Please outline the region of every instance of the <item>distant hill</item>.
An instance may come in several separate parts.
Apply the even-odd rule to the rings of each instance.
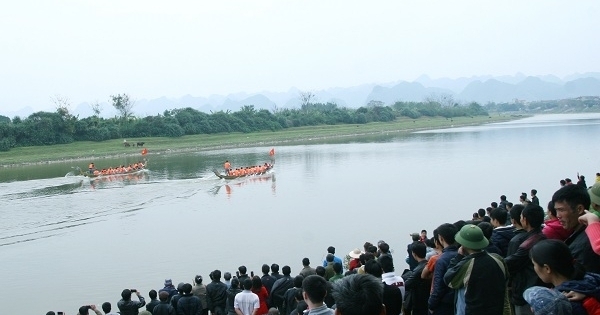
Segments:
[[[356,108],[363,106],[374,100],[390,105],[398,101],[423,101],[426,97],[445,95],[451,95],[456,101],[464,103],[474,101],[484,104],[491,102],[502,102],[551,100],[571,98],[582,96],[600,96],[600,72],[590,72],[570,75],[562,79],[553,75],[527,76],[521,73],[511,76],[484,76],[464,77],[455,79],[445,78],[432,79],[424,74],[412,82],[401,81],[377,84],[372,83],[349,87],[337,87],[314,91],[316,102],[326,103],[333,102],[343,107]],[[259,93],[248,93],[242,92],[225,95],[212,95],[205,97],[187,95],[177,98],[137,99],[133,108],[134,115],[141,116],[163,114],[165,110],[189,107],[205,112],[224,110],[236,111],[245,105],[254,105],[255,109],[296,108],[300,106],[299,96],[300,90],[293,87],[284,92],[263,91]],[[81,118],[92,116],[93,112],[89,103],[80,103],[71,112]],[[12,111],[0,110],[0,114],[11,118],[16,116],[27,117],[34,111],[28,107]],[[108,103],[102,103],[101,117],[113,117],[119,113]],[[45,111],[54,111],[54,108],[49,108]]]

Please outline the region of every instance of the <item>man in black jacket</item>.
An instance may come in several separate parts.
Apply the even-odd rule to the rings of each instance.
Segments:
[[[406,292],[404,300],[404,308],[412,315],[428,315],[428,301],[430,293],[431,283],[431,279],[425,279],[421,278],[421,274],[427,263],[425,259],[426,253],[426,245],[422,243],[412,245],[412,256],[417,261],[417,265],[407,278],[405,282],[405,286]]]
[[[192,294],[192,285],[189,283],[185,283],[182,288],[183,294],[179,300],[177,306],[178,314],[187,315],[201,315],[203,308],[200,299]]]
[[[573,232],[565,241],[569,248],[573,257],[576,261],[584,266],[587,272],[600,273],[600,256],[595,253],[592,249],[590,241],[585,231],[586,226],[579,222],[579,217],[586,213],[584,212],[590,208],[591,202],[590,195],[586,189],[576,185],[567,185],[554,193],[552,199],[559,221],[564,228]]]
[[[546,238],[541,230],[541,226],[544,220],[544,210],[539,206],[529,204],[523,210],[521,214],[521,224],[526,232],[524,235],[524,241],[520,244],[515,252],[507,256],[505,260],[511,279],[511,303],[514,307],[516,315],[532,314],[529,306],[523,297],[523,293],[527,288],[544,284],[535,272],[533,264],[529,256],[530,249],[538,242]]]
[[[122,298],[117,304],[120,311],[121,315],[137,315],[139,312],[139,308],[143,307],[146,303],[145,304],[145,299],[141,296],[140,292],[134,289],[130,290],[131,289],[124,289],[121,294]],[[137,296],[139,301],[131,301],[131,294],[133,291]]]
[[[287,265],[282,268],[283,276],[282,278],[277,280],[274,284],[271,293],[269,297],[269,301],[268,306],[275,307],[282,310],[283,302],[283,296],[288,289],[294,287],[294,282],[290,275],[291,273],[291,268]]]
[[[456,314],[474,315],[487,314],[503,314],[506,288],[507,269],[499,254],[490,254],[484,249],[490,244],[482,231],[477,225],[469,224],[461,228],[455,239],[461,245],[456,256],[452,259],[443,281],[455,291],[456,302],[455,304]]]
[[[221,277],[221,270],[216,270],[212,272],[212,282],[207,285],[206,289],[206,293],[208,308],[212,315],[225,315],[226,313],[227,289],[227,285],[220,281]]]
[[[163,291],[159,293],[159,297],[160,303],[156,306],[154,308],[152,312],[153,315],[175,315],[175,311],[173,307],[171,305],[169,301],[169,294],[167,291]]]

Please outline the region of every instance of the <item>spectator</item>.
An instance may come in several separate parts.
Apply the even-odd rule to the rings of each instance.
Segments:
[[[269,274],[270,270],[270,268],[267,264],[263,264],[261,270],[262,270],[263,276],[261,277],[261,281],[267,290],[268,293],[270,294],[272,287],[274,283],[277,279]]]
[[[543,282],[551,284],[555,290],[566,294],[572,291],[596,298],[600,296],[600,275],[593,273],[586,273],[581,264],[574,260],[567,245],[559,240],[545,240],[537,243],[531,250],[531,259],[533,262],[535,271]],[[582,301],[570,300],[573,314],[586,314]]]
[[[244,290],[236,295],[234,299],[234,307],[237,315],[253,315],[259,309],[260,305],[259,297],[255,294],[251,292],[252,284],[252,280],[246,278],[243,284]]]
[[[294,282],[290,275],[291,273],[291,268],[287,265],[282,268],[283,276],[282,278],[277,280],[274,284],[270,296],[269,301],[269,305],[276,308],[281,309],[283,305],[283,296],[287,290],[293,286]]]
[[[274,263],[274,264],[271,265],[271,276],[275,278],[275,280],[277,280],[283,277],[283,275],[279,273],[279,265]]]
[[[245,279],[250,278],[247,273],[247,269],[246,266],[242,265],[243,266],[238,267],[238,274],[237,276],[240,281],[240,283],[244,283]]]
[[[443,246],[442,253],[437,260],[433,274],[432,289],[428,302],[428,307],[432,315],[454,315],[454,293],[444,282],[444,276],[450,263],[451,259],[455,257],[457,253],[458,247],[455,243],[455,235],[457,232],[457,228],[452,224],[446,223],[439,226],[434,232],[434,237]]]
[[[507,208],[507,202],[508,204],[507,197],[505,195],[501,195],[500,198],[500,203],[498,204],[498,208],[503,209],[507,211],[511,210]]]
[[[310,267],[310,262],[309,258],[305,258],[307,257],[303,258],[302,263],[303,267],[299,274],[304,277],[306,278],[307,277],[310,275],[314,275],[316,274],[316,270],[314,268]]]
[[[530,193],[531,193],[531,203],[533,203],[535,205],[539,205],[539,198],[537,196],[537,191],[536,189],[532,189]]]
[[[333,296],[336,302],[336,315],[385,315],[385,307],[383,304],[383,288],[380,280],[370,275],[364,274],[358,274],[345,277],[334,284]]]
[[[261,280],[259,276],[255,276],[251,278],[252,282],[252,287],[251,291],[256,294],[259,298],[259,308],[256,313],[256,315],[265,315],[267,314],[269,309],[267,305],[268,296],[269,296],[267,291],[266,289],[262,284]]]
[[[385,306],[386,311],[386,315],[398,315],[401,313],[402,309],[403,292],[396,287],[391,286],[382,281],[383,283],[383,303]],[[381,280],[382,271],[383,273],[381,266],[377,260],[370,260],[365,266],[365,272]]]
[[[412,245],[418,243],[420,240],[420,235],[417,233],[411,233],[410,236],[412,240],[412,242],[407,245],[407,257],[406,261],[409,266],[409,270],[414,270],[417,264],[416,260],[412,257]]]
[[[298,293],[302,294],[302,283],[305,277],[299,275],[294,278],[294,286],[286,291],[283,297],[283,306],[281,310],[281,314],[290,314],[297,306],[297,301],[296,297]],[[323,266],[317,266],[322,267]]]
[[[182,282],[180,282],[177,287],[177,289],[178,293],[171,297],[170,303],[173,308],[175,311],[175,313],[178,313],[177,306],[178,308],[178,301],[183,295],[183,287],[184,283]]]
[[[423,279],[421,275],[427,263],[425,259],[426,253],[426,249],[425,245],[421,243],[412,247],[412,255],[418,263],[417,267],[406,277],[405,286],[406,292],[404,296],[404,309],[408,311],[409,314],[414,315],[428,315],[428,306],[427,304],[430,293],[431,285],[431,279]]]
[[[226,304],[227,296],[227,287],[224,283],[220,281],[221,277],[221,270],[214,270],[212,273],[212,279],[211,283],[207,285],[206,289],[206,293],[207,307],[210,311],[212,315],[225,315]],[[249,280],[249,278],[245,278]],[[245,266],[244,271],[245,273]]]
[[[491,237],[493,233],[493,227],[490,223],[486,222],[481,222],[476,225],[482,230],[484,236],[488,241],[488,245],[484,250],[489,253],[499,254],[502,258],[502,254],[500,249],[490,241]]]
[[[234,300],[236,295],[242,291],[239,287],[239,281],[237,278],[233,278],[231,282],[231,285],[227,292],[226,310],[227,314],[228,315],[236,315],[234,304]]]
[[[330,245],[327,249],[328,254],[330,254],[334,256],[333,261],[335,262],[339,262],[343,264],[343,262],[339,257],[335,256],[335,247],[331,246]],[[327,259],[324,259],[323,262],[322,266],[325,267],[327,267]]]
[[[223,275],[224,282],[226,285],[228,289],[231,285],[231,280],[232,276],[230,272],[225,272]]]
[[[166,291],[160,291],[158,295],[159,295],[159,299],[160,303],[153,309],[153,315],[175,315],[175,310],[170,303],[169,298],[169,293]]]
[[[360,262],[359,258],[361,254],[361,253],[360,249],[357,248],[353,250],[348,254],[348,257],[350,257],[350,260],[348,265],[349,267],[349,271],[353,271],[356,268],[360,267]]]
[[[323,277],[316,275],[311,275],[304,279],[302,283],[303,294],[304,300],[307,303],[309,311],[307,315],[332,315],[334,314],[333,310],[329,309],[325,303],[324,304],[324,299],[327,294],[327,281]]]
[[[112,306],[110,302],[104,302],[101,306],[102,309],[105,314],[106,315],[117,315],[120,313],[112,312],[111,313],[112,307]]]
[[[149,293],[150,302],[146,304],[146,310],[150,312],[152,315],[154,307],[160,303],[160,302],[157,298],[158,295],[156,291],[154,290],[150,290]]]
[[[508,250],[508,245],[510,241],[515,234],[515,227],[511,225],[506,227],[506,222],[508,218],[509,213],[507,211],[500,208],[496,208],[491,213],[491,218],[490,222],[494,228],[490,240],[492,244],[499,248],[501,257],[506,257]]]
[[[552,200],[557,213],[557,217],[564,228],[574,232],[564,241],[569,247],[575,260],[582,264],[588,272],[600,273],[600,256],[593,251],[590,240],[585,232],[585,225],[579,222],[579,217],[583,215],[586,210],[590,208],[591,202],[590,196],[587,191],[580,186],[576,185],[567,185],[554,193]]]
[[[600,209],[600,182],[596,182],[588,191],[590,198],[591,204],[591,208],[595,213],[588,213],[584,215],[579,217],[579,221],[587,226],[586,230],[585,230],[592,247],[593,251],[598,255],[600,255],[600,218],[598,217]]]
[[[549,201],[547,206],[547,210],[546,214],[549,219],[544,222],[544,226],[542,230],[543,234],[545,235],[547,239],[557,239],[563,241],[565,241],[573,231],[565,229],[560,222],[557,217],[557,213],[554,207],[554,201]]]
[[[342,272],[343,270],[342,264],[335,262],[333,265],[333,269],[335,273],[329,280],[332,283],[342,278],[343,276]]]
[[[189,283],[185,283],[182,288],[183,294],[177,303],[177,309],[178,315],[198,315],[202,313],[202,304],[199,298],[192,293],[192,285]]]
[[[458,250],[458,254],[452,259],[444,278],[445,283],[451,288],[455,289],[456,301],[456,314],[474,315],[483,314],[503,314],[506,288],[507,269],[500,255],[490,254],[484,250],[489,243],[482,230],[477,226],[470,224],[463,227],[456,235],[456,240],[461,246]]]
[[[166,279],[164,283],[164,288],[159,290],[159,293],[163,291],[169,293],[169,303],[171,299],[171,298],[178,293],[177,290],[173,284],[171,279]]]
[[[97,309],[95,305],[84,305],[79,308],[78,313],[77,315],[87,315],[89,314],[89,310],[92,309],[95,313],[97,315],[102,315],[102,313]]]
[[[328,280],[335,275],[335,271],[333,269],[334,258],[335,258],[333,254],[330,253],[326,255],[327,266],[325,266],[325,279]]]
[[[511,302],[514,306],[516,315],[531,314],[530,306],[526,302],[523,297],[523,292],[530,287],[543,284],[535,272],[533,265],[529,256],[529,252],[534,245],[545,238],[540,229],[544,219],[544,210],[539,206],[529,204],[523,210],[521,214],[521,224],[526,232],[523,241],[515,252],[507,256],[505,260],[512,282]]]
[[[197,275],[194,279],[195,284],[192,288],[192,294],[200,299],[200,301],[202,305],[202,315],[208,315],[208,306],[206,294],[207,290],[206,287],[207,286],[202,283],[203,282],[203,278],[201,275]]]
[[[145,304],[145,299],[141,296],[140,292],[134,289],[130,290],[131,289],[124,289],[121,294],[122,300],[118,301],[117,305],[119,309],[121,315],[138,315],[139,311],[139,308],[143,307],[146,303]],[[131,293],[135,293],[137,295],[138,301],[131,301]],[[85,314],[80,314],[83,315]]]
[[[401,292],[403,297],[405,295],[405,291],[404,280],[403,278],[395,274],[394,262],[392,256],[381,256],[378,260],[382,268],[383,273],[381,277],[383,282],[392,287],[398,288]],[[413,244],[411,247],[423,245],[424,244],[420,242],[418,242]]]

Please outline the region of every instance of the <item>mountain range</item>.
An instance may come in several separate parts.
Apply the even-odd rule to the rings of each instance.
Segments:
[[[337,87],[311,92],[315,95],[314,102],[333,102],[342,107],[357,108],[365,105],[372,101],[377,101],[389,106],[398,101],[422,101],[427,98],[451,97],[454,101],[465,103],[474,101],[483,104],[490,102],[502,103],[506,102],[550,100],[570,98],[582,96],[600,96],[600,72],[589,72],[581,74],[575,74],[562,78],[552,75],[529,76],[519,73],[513,76],[478,76],[454,79],[446,78],[432,79],[425,75],[419,77],[413,82],[399,81],[382,84],[371,83],[350,87]],[[165,110],[189,107],[208,113],[223,110],[236,111],[245,105],[253,105],[257,109],[296,108],[300,106],[299,94],[303,92],[294,87],[285,92],[276,92],[264,91],[252,94],[243,92],[226,95],[213,95],[206,97],[187,95],[177,98],[137,99],[132,110],[136,116],[143,116],[163,114]],[[93,115],[90,103],[81,103],[71,110],[72,114],[77,115],[81,118]],[[9,117],[27,117],[34,111],[29,107],[13,111],[0,110],[0,114]],[[101,117],[111,117],[117,115],[117,111],[108,103],[103,103]]]

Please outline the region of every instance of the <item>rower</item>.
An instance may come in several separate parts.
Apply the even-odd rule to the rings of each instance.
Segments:
[[[226,174],[227,174],[229,169],[231,168],[231,165],[229,161],[227,159],[224,164],[224,169]]]
[[[95,167],[94,163],[90,163],[88,167],[88,172],[91,174],[93,174],[95,169]]]

